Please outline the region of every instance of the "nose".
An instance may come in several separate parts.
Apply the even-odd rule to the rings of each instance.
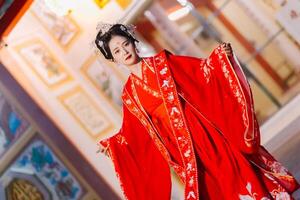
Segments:
[[[123,55],[127,55],[128,54],[128,50],[127,49],[123,47],[122,49],[123,51]]]

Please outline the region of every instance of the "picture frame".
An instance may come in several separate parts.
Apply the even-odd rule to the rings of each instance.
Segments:
[[[73,80],[73,79],[69,73],[66,68],[45,43],[39,38],[35,38],[24,41],[23,43],[14,46],[14,48],[18,54],[40,80],[50,89],[55,89]]]
[[[1,86],[0,89],[0,159],[4,156],[9,149],[12,148],[16,141],[28,131],[30,127],[30,123],[23,114],[9,99],[6,95],[6,92],[2,90]]]
[[[37,132],[29,141],[14,159],[7,167],[0,177],[0,199],[9,199],[9,197],[14,197],[10,199],[21,197],[24,195],[32,197],[32,199],[58,200],[62,199],[79,200],[86,194],[86,190],[84,187],[70,169],[68,169],[57,153],[57,149],[53,149]]]
[[[92,55],[83,64],[80,69],[81,73],[86,80],[95,88],[96,88],[99,93],[117,112],[121,113],[122,100],[121,98],[123,87],[128,75],[125,71],[121,69],[117,69],[115,65],[103,59],[96,55]]]
[[[30,9],[30,10],[33,15],[42,26],[56,43],[65,51],[68,51],[74,43],[79,36],[81,32],[81,28],[73,18],[71,14],[69,14],[65,16],[59,16],[57,15],[48,8],[43,1],[35,1],[32,5]]]
[[[90,137],[94,140],[98,139],[100,135],[104,135],[110,132],[114,129],[114,125],[103,111],[87,94],[80,86],[77,86],[59,96],[58,97],[59,101],[73,118],[77,121],[81,128],[87,132]]]

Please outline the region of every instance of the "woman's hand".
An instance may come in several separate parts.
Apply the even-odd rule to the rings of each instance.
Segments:
[[[98,143],[97,145],[98,147],[98,151],[97,149],[96,153],[103,153],[104,155],[109,157],[108,148],[110,146],[104,147],[102,145]]]
[[[230,43],[223,43],[221,46],[226,53],[227,56],[229,57],[233,55],[232,47],[231,47]]]

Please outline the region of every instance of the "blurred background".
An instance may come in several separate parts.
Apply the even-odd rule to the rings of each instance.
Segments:
[[[300,12],[300,0],[294,0],[106,0],[0,0],[0,171],[0,199],[82,199],[86,200],[107,199],[123,199],[111,161],[103,155],[97,154],[97,142],[114,134],[119,130],[122,119],[120,93],[129,73],[125,67],[114,65],[99,55],[93,44],[97,32],[96,27],[99,22],[134,24],[136,28],[136,35],[140,42],[138,46],[141,56],[151,56],[166,48],[175,54],[205,57],[221,42],[230,42],[236,55],[240,61],[253,91],[256,114],[261,127],[262,144],[300,180]],[[182,199],[183,187],[174,175],[173,180],[172,200]],[[295,193],[295,199],[300,199],[300,191]]]

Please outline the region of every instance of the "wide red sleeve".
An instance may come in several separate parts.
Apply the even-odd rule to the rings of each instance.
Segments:
[[[155,146],[152,140],[146,130],[137,118],[124,106],[123,110],[124,114],[122,127],[116,135],[100,142],[103,146],[107,146],[109,155],[113,163],[123,191],[126,198],[130,200],[151,200],[155,199],[166,200],[170,200],[171,188],[171,179],[169,166]]]
[[[229,59],[219,46],[213,52],[207,59],[200,59],[191,57],[183,56],[168,55],[173,75],[179,89],[185,96],[188,101],[192,103],[195,108],[214,126],[220,131],[228,141],[245,153],[253,153],[257,151],[260,144],[260,137],[258,124],[254,113],[252,95],[250,86],[237,60],[233,58]]]

